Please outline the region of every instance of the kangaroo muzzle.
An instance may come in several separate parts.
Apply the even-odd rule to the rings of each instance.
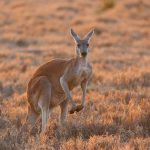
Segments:
[[[87,56],[87,52],[82,52],[81,55],[82,56],[84,57]]]

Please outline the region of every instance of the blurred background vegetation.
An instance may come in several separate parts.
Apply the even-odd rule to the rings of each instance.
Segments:
[[[57,0],[53,1],[49,0],[4,0],[0,2],[0,149],[4,150],[21,149],[69,149],[90,149],[88,150],[97,149],[119,149],[123,150],[130,149],[141,149],[145,150],[150,148],[150,68],[150,41],[149,43],[150,35],[150,4],[148,0],[88,0],[84,1],[76,0]],[[57,119],[59,115],[59,107],[55,109],[49,122],[49,126],[45,134],[38,134],[40,121],[32,132],[19,132],[22,125],[24,123],[27,112],[26,87],[29,80],[38,66],[54,58],[70,58],[74,56],[75,45],[69,32],[71,26],[81,36],[88,32],[91,28],[95,28],[95,34],[91,42],[89,58],[93,65],[93,76],[88,87],[87,98],[87,103],[84,110],[73,115],[69,115],[67,125],[61,128],[57,126]],[[81,90],[78,88],[73,91],[74,98],[79,104],[81,97]]]

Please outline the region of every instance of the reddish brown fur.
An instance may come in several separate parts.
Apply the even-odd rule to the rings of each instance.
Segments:
[[[71,58],[73,59],[66,60],[56,59],[46,63],[39,67],[35,73],[34,72],[33,76],[29,82],[27,91],[27,95],[28,101],[31,106],[31,110],[32,109],[37,113],[39,113],[38,101],[40,96],[40,91],[45,87],[42,87],[41,78],[45,77],[45,79],[51,83],[52,87],[50,105],[49,107],[53,107],[60,104],[62,101],[66,99],[66,96],[60,84],[60,77],[67,71],[71,74],[73,70],[70,68],[73,68],[80,64],[77,63],[82,63],[83,59],[84,58]],[[71,90],[76,86],[81,84],[81,82],[87,78],[85,74],[83,72],[82,75],[76,78],[73,76],[68,80],[69,90]],[[34,97],[33,99],[33,95],[38,91],[39,91],[35,99]],[[91,70],[91,67],[89,63],[88,66]]]
[[[64,73],[66,69],[73,66],[77,63],[77,59],[73,58],[69,60],[63,60],[59,59],[53,60],[44,64],[38,68],[36,72],[33,75],[33,76],[29,82],[27,92],[28,101],[33,109],[37,112],[37,101],[38,102],[36,98],[35,100],[36,102],[32,102],[34,101],[32,98],[32,93],[33,95],[36,91],[41,89],[41,84],[39,84],[41,75],[43,78],[43,76],[47,78],[51,83],[52,85],[56,85],[54,86],[52,86],[52,98],[55,95],[57,95],[57,98],[60,99],[62,98],[60,97],[64,97],[65,94],[60,84],[60,78]],[[74,85],[74,81],[72,80],[71,79],[68,83],[70,91],[71,90],[77,85]],[[84,78],[81,78],[77,84],[80,84]]]

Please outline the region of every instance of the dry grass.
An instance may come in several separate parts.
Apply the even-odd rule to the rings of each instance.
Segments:
[[[116,0],[102,0],[102,4],[101,11],[105,11],[114,7],[115,6]]]
[[[105,10],[100,13],[98,11],[103,5],[108,7],[106,3],[98,0],[94,1],[73,1],[67,0],[59,1],[57,0],[53,3],[47,0],[21,0],[4,0],[0,2],[0,97],[0,150],[40,149],[73,150],[97,150],[101,149],[112,150],[149,150],[150,148],[150,62],[150,32],[149,28],[150,24],[149,16],[150,16],[149,2],[146,0],[128,0],[116,1],[112,8]],[[60,127],[56,124],[59,113],[59,108],[54,109],[51,120],[49,120],[49,125],[45,134],[38,134],[40,123],[30,132],[20,132],[20,128],[24,122],[27,113],[26,86],[32,74],[39,65],[53,58],[66,58],[74,56],[74,43],[69,34],[69,27],[73,27],[79,34],[84,35],[90,28],[95,27],[95,36],[92,40],[90,58],[93,65],[93,77],[88,87],[87,100],[87,104],[83,111],[69,116],[65,127]],[[81,98],[81,92],[78,87],[74,92],[74,99],[79,103]]]

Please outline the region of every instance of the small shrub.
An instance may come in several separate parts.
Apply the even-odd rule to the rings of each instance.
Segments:
[[[114,7],[115,5],[115,0],[103,0],[102,2],[102,6],[101,11],[105,11]]]
[[[149,121],[150,115],[150,111],[142,118],[141,119],[139,123],[143,128],[145,132],[145,136],[149,136],[150,134],[150,119]]]

